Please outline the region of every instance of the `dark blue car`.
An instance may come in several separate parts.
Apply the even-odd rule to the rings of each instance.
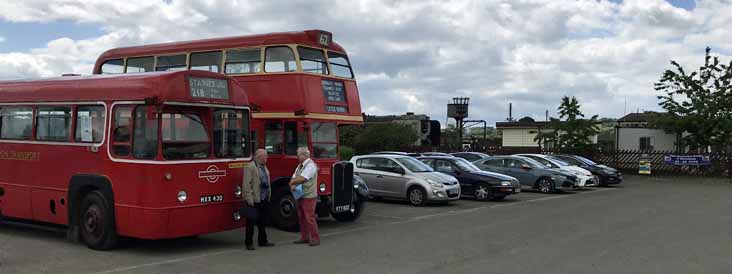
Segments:
[[[418,159],[430,166],[436,171],[450,175],[458,179],[461,187],[461,192],[463,196],[471,196],[478,200],[503,200],[506,196],[519,193],[521,189],[519,182],[516,178],[506,175],[491,172],[483,171],[465,159],[457,157],[446,156],[432,156],[428,157],[418,157]]]

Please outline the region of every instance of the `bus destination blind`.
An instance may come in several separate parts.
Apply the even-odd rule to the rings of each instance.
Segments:
[[[207,78],[193,77],[189,77],[189,87],[190,95],[195,98],[217,99],[224,100],[229,100],[228,85],[227,80],[219,79]]]

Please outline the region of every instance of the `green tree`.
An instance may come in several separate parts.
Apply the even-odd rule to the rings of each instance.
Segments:
[[[729,143],[732,139],[732,88],[730,84],[732,80],[732,61],[725,65],[720,62],[718,57],[710,55],[711,49],[707,47],[705,53],[704,64],[697,71],[687,74],[683,67],[675,61],[671,61],[672,69],[667,69],[662,75],[659,81],[655,83],[655,90],[666,93],[657,97],[661,100],[660,104],[669,114],[654,121],[657,126],[680,136],[684,132],[689,133],[682,138],[682,143],[698,149],[702,152],[707,152],[710,145],[729,152]]]
[[[377,151],[390,150],[405,150],[413,146],[419,137],[415,129],[410,125],[395,123],[376,123],[364,126],[360,132],[355,135],[354,142],[352,146],[357,154],[365,154]]]
[[[548,127],[549,130],[544,130],[535,136],[535,141],[542,143],[550,142],[554,144],[554,149],[584,149],[593,147],[592,138],[599,133],[599,122],[597,114],[588,119],[584,119],[585,115],[581,112],[578,100],[574,97],[570,97],[564,96],[558,109],[561,118],[551,118]]]

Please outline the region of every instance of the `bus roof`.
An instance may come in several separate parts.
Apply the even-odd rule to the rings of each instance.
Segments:
[[[172,101],[192,103],[220,104],[241,106],[248,105],[248,99],[245,92],[237,82],[224,75],[207,71],[188,70],[175,72],[159,72],[113,75],[71,76],[66,77],[26,80],[0,81],[0,103],[33,102],[67,102],[90,101],[137,101],[155,97],[159,102]],[[229,93],[229,100],[224,100],[192,97],[187,85],[189,77],[209,78],[227,80]]]
[[[100,65],[99,61],[124,57],[150,55],[163,54],[177,52],[204,51],[209,50],[233,48],[241,48],[265,45],[282,44],[299,44],[322,48],[341,53],[345,53],[344,49],[338,44],[329,40],[327,48],[319,43],[319,36],[323,34],[327,35],[330,40],[332,36],[330,32],[319,30],[305,30],[307,31],[283,32],[262,34],[197,40],[137,46],[115,48],[102,53],[97,60],[96,67]]]

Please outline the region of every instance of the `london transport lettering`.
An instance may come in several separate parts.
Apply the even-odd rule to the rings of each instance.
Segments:
[[[227,100],[229,99],[228,88],[228,84],[227,80],[206,78],[193,77],[189,77],[190,96],[195,97],[213,99],[220,99]]]
[[[40,152],[28,152],[8,151],[0,151],[0,160],[9,160],[30,161],[39,161],[40,159]]]

